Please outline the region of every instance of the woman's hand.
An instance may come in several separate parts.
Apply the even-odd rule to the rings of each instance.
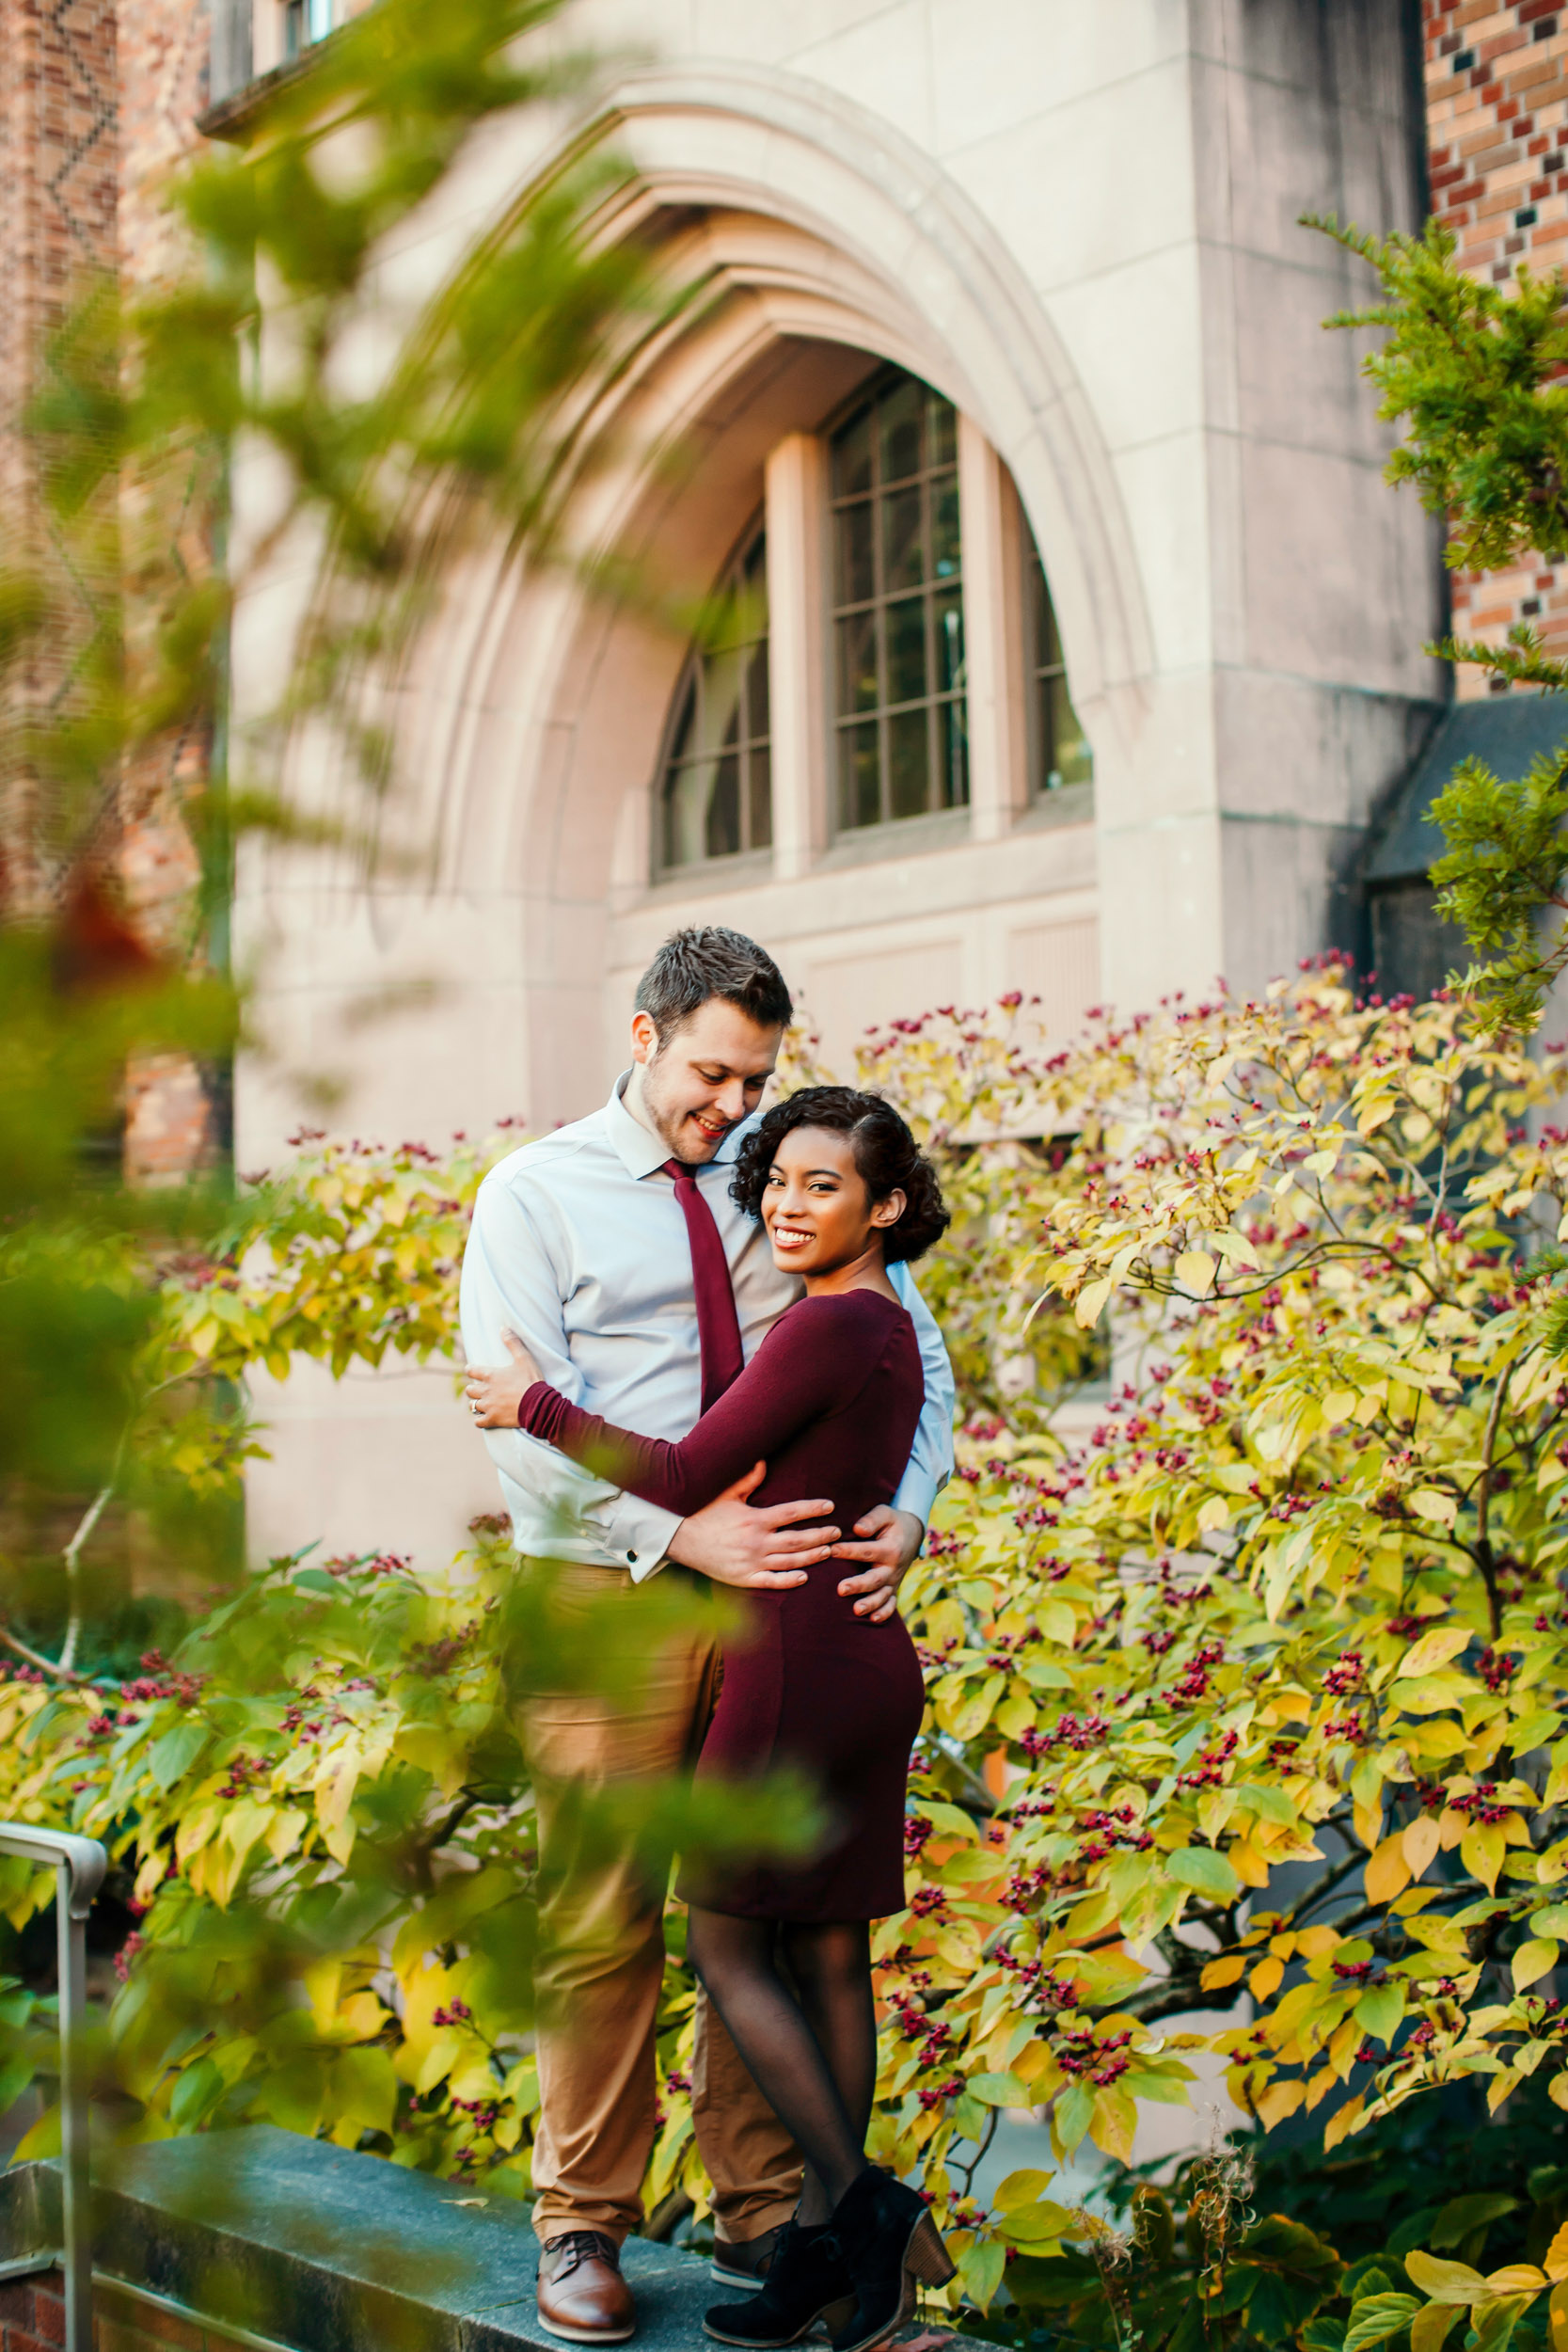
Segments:
[[[501,1334],[513,1364],[505,1370],[479,1369],[472,1371],[464,1391],[477,1428],[516,1427],[521,1401],[528,1390],[542,1378],[539,1368],[524,1343],[508,1329]]]

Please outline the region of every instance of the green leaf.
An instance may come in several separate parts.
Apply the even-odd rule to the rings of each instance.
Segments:
[[[1054,2110],[1055,2127],[1063,2149],[1070,2155],[1086,2134],[1093,2117],[1094,2094],[1092,2088],[1080,2081],[1073,2081],[1058,2098]]]
[[[158,1739],[150,1751],[147,1759],[148,1769],[158,1787],[166,1791],[194,1765],[207,1744],[210,1734],[208,1726],[200,1721],[177,1724]]]
[[[959,2265],[961,2279],[968,2296],[982,2312],[987,2309],[1001,2283],[1006,2265],[1006,2251],[1001,2244],[993,2239],[975,2244],[967,2250]]]
[[[1240,1805],[1253,1812],[1258,1818],[1287,1827],[1295,1827],[1300,1818],[1296,1807],[1281,1788],[1253,1782],[1239,1785],[1236,1793]]]
[[[1056,2177],[1054,2173],[1033,2168],[1016,2169],[1005,2177],[992,2194],[991,2201],[996,2211],[1007,2213],[1037,2204]]]
[[[1404,1988],[1397,1982],[1388,1982],[1364,1992],[1357,2002],[1354,2013],[1355,2020],[1368,2033],[1387,2043],[1403,2017],[1406,2000]]]
[[[226,2087],[223,2074],[213,2058],[204,2055],[179,2075],[170,2101],[170,2119],[181,2132],[194,2132],[221,2097]]]
[[[293,1579],[295,1588],[336,1597],[341,1595],[342,1587],[339,1581],[323,1570],[314,1567],[302,1570]]]
[[[969,2078],[966,2087],[967,2094],[989,2107],[1010,2108],[1023,2108],[1029,2106],[1029,2095],[1027,2088],[1017,2075],[1009,2073],[983,2073]]]
[[[1169,1854],[1165,1864],[1167,1874],[1176,1882],[1221,1902],[1230,1902],[1240,1893],[1242,1883],[1229,1863],[1211,1848],[1190,1847]]]
[[[1519,2201],[1503,2192],[1470,2192],[1450,2200],[1440,2208],[1427,2242],[1433,2248],[1440,2249],[1453,2247],[1470,2235],[1472,2232],[1518,2209]]]
[[[1343,2352],[1364,2352],[1364,2348],[1383,2342],[1402,2331],[1421,2307],[1421,2298],[1407,2294],[1384,2293],[1368,2296],[1354,2305],[1344,2339]]]
[[[1472,2315],[1471,2352],[1500,2352],[1509,2342],[1518,2321],[1535,2299],[1531,2293],[1500,2297],[1477,2307]]]
[[[1038,2203],[1009,2211],[1003,2215],[998,2225],[1003,2234],[1012,2241],[1026,2245],[1043,2243],[1057,2238],[1072,2226],[1072,2216],[1068,2209],[1052,2201],[1043,2201]]]

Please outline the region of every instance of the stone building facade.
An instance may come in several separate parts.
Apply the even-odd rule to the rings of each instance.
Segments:
[[[568,0],[569,32],[632,59],[610,109],[640,178],[635,227],[706,275],[716,298],[664,345],[618,420],[622,454],[592,491],[594,552],[647,561],[693,596],[745,579],[745,629],[705,658],[641,619],[479,552],[455,576],[399,705],[402,767],[435,854],[417,879],[361,881],[268,852],[242,872],[236,930],[260,952],[272,1059],[239,1077],[238,1163],[265,1166],[299,1119],[298,1075],[341,1073],[358,1133],[441,1137],[508,1113],[548,1124],[600,1100],[618,1061],[635,976],[676,923],[727,920],[770,943],[840,1065],[869,1022],[1022,987],[1058,1038],[1098,999],[1131,1007],[1224,977],[1251,987],[1328,943],[1361,943],[1368,852],[1441,718],[1451,682],[1420,650],[1449,621],[1433,523],[1380,479],[1386,448],[1351,337],[1320,323],[1370,293],[1369,278],[1299,215],[1409,228],[1436,202],[1478,270],[1554,259],[1568,230],[1566,34],[1544,0]],[[332,30],[334,0],[146,0],[0,3],[0,119],[13,226],[59,182],[42,93],[96,59],[99,247],[134,274],[168,264],[156,180],[202,134],[242,137],[260,86]],[[438,1549],[488,1491],[452,1428],[445,1375],[384,1383],[295,1378],[272,1398],[279,1461],[256,1486],[256,1539]],[[148,915],[179,895],[179,793],[199,785],[204,746],[185,742],[132,803],[122,861]],[[529,121],[498,140],[422,248],[450,255],[547,165],[562,129]],[[242,611],[232,644],[237,718],[287,645],[286,594]],[[1514,581],[1457,582],[1458,619],[1490,631],[1536,600],[1550,623],[1556,580],[1528,566]],[[164,1072],[137,1114],[171,1165],[198,1113]],[[0,340],[0,393],[10,405],[37,347],[38,305]],[[371,1028],[344,1018],[374,992],[419,978],[433,993]],[[10,241],[43,287],[49,240],[28,228]],[[49,40],[71,53],[30,81],[14,62]]]

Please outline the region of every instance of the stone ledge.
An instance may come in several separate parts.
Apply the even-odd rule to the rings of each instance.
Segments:
[[[486,2200],[453,2184],[266,2125],[137,2146],[121,2153],[94,2186],[94,2270],[106,2291],[118,2286],[220,2336],[305,2352],[558,2352],[538,2328],[533,2303],[537,2245],[524,2213],[504,2199]],[[705,2263],[678,2249],[630,2239],[622,2258],[640,2308],[637,2344],[647,2352],[672,2352],[700,2344],[703,2309],[721,2296]],[[40,2264],[59,2243],[59,2185],[55,2165],[34,2162],[0,2175],[0,2279],[29,2260]],[[971,2340],[945,2333],[934,2343],[971,2352]]]

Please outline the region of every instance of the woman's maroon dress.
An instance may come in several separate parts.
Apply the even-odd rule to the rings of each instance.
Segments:
[[[747,1595],[747,1634],[725,1646],[721,1692],[697,1767],[700,1776],[737,1780],[791,1766],[810,1778],[828,1806],[828,1843],[807,1866],[760,1866],[726,1873],[722,1883],[692,1891],[705,1906],[736,1915],[816,1922],[874,1919],[904,1909],[903,1820],[909,1756],[923,1717],[924,1689],[912,1641],[898,1615],[872,1625],[836,1590],[846,1564],[830,1557],[811,1568],[804,1585]],[[847,1531],[876,1505],[891,1502],[904,1473],[924,1400],[924,1375],[910,1314],[880,1293],[864,1289],[802,1299],[783,1314],[744,1371],[680,1444],[641,1438],[573,1406],[545,1382],[531,1387],[519,1406],[519,1426],[630,1490],[685,1517],[704,1507],[763,1459],[768,1472],[749,1500],[757,1507],[820,1496],[832,1499],[832,1523]]]

